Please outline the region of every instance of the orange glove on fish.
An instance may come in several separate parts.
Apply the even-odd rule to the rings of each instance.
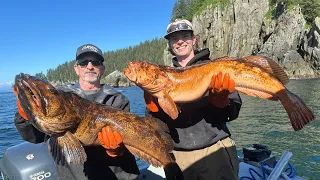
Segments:
[[[100,142],[101,145],[106,149],[106,153],[110,156],[112,157],[116,157],[123,154],[125,150],[124,143],[123,145],[123,140],[120,134],[116,131],[112,131],[112,130],[109,126],[105,126],[98,134],[98,138]]]
[[[234,91],[235,91],[235,85],[234,81],[230,79],[230,75],[227,73],[224,74],[224,77],[221,71],[216,76],[216,74],[212,76],[212,78],[211,82],[209,86],[209,95],[208,99],[215,107],[222,108],[226,107],[230,102],[228,95]]]
[[[157,112],[159,111],[158,107],[155,103],[155,99],[151,94],[144,90],[144,98],[146,105],[147,108],[152,112]]]
[[[21,104],[19,100],[18,101],[18,96],[17,92],[13,87],[13,92],[14,94],[17,98],[16,103],[18,111],[18,112],[23,119],[28,120],[27,116],[26,115],[21,106]]]

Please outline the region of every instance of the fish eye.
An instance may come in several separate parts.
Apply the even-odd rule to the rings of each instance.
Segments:
[[[53,94],[55,92],[53,88],[49,87],[47,87],[48,91]]]

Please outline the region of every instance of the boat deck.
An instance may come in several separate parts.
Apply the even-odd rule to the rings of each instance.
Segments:
[[[151,165],[146,167],[145,168],[140,170],[139,180],[165,180],[165,174],[163,168],[157,168]],[[261,169],[255,166],[242,162],[240,162],[239,174],[238,175],[239,179],[247,180],[250,178],[252,179],[253,179],[253,177],[251,176],[249,171],[251,171],[253,170],[262,175],[263,173]],[[253,173],[252,173],[254,176],[254,179],[257,180],[265,180],[269,177],[267,175],[263,178],[259,177],[257,174]],[[306,179],[296,176],[292,178],[290,179],[292,180],[306,180]],[[278,180],[284,180],[285,178],[280,177]],[[248,177],[249,177],[249,178],[245,178]]]

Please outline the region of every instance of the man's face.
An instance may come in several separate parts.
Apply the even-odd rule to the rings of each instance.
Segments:
[[[186,57],[190,55],[190,54],[193,50],[193,47],[196,41],[194,40],[196,40],[195,36],[192,36],[192,33],[189,31],[177,31],[179,32],[172,33],[169,37],[169,42],[171,47],[173,51],[176,56]]]
[[[91,54],[87,54],[79,58],[78,62],[83,62],[85,63],[76,64],[74,67],[76,73],[79,77],[79,81],[83,81],[92,84],[98,82],[100,83],[101,76],[103,75],[104,71],[104,67],[102,63],[97,62],[100,59],[96,56],[98,55]],[[97,61],[95,62],[90,62],[92,61]]]

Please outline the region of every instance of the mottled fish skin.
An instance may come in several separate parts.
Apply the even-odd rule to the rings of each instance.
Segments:
[[[124,145],[135,155],[139,157],[143,160],[149,162],[155,166],[166,166],[175,162],[168,155],[173,149],[173,145],[168,128],[163,122],[155,118],[147,117],[140,117],[134,114],[117,109],[110,106],[94,103],[80,97],[74,93],[59,91],[49,83],[36,77],[25,74],[18,74],[15,79],[15,83],[14,87],[18,94],[18,98],[28,118],[35,127],[41,131],[51,136],[51,148],[54,154],[60,158],[64,158],[69,162],[77,163],[85,161],[86,157],[84,154],[81,160],[75,159],[79,155],[83,154],[84,151],[81,151],[82,146],[100,146],[97,136],[103,127],[110,126],[113,130],[117,130],[123,138]],[[77,143],[78,140],[82,143]]]
[[[128,68],[124,68],[124,74],[133,82],[138,86],[150,93],[152,96],[156,97],[161,108],[173,119],[178,118],[178,112],[175,103],[185,103],[195,101],[202,97],[208,90],[211,79],[214,74],[218,74],[218,72],[229,73],[230,77],[235,83],[235,89],[248,95],[261,98],[275,101],[280,100],[288,115],[292,126],[294,130],[300,130],[307,124],[315,119],[313,114],[300,98],[292,93],[284,86],[288,81],[288,77],[280,66],[269,58],[262,56],[249,56],[241,58],[229,57],[224,57],[212,60],[208,63],[191,66],[183,68],[181,67],[175,67],[161,66],[143,61],[128,62]]]

